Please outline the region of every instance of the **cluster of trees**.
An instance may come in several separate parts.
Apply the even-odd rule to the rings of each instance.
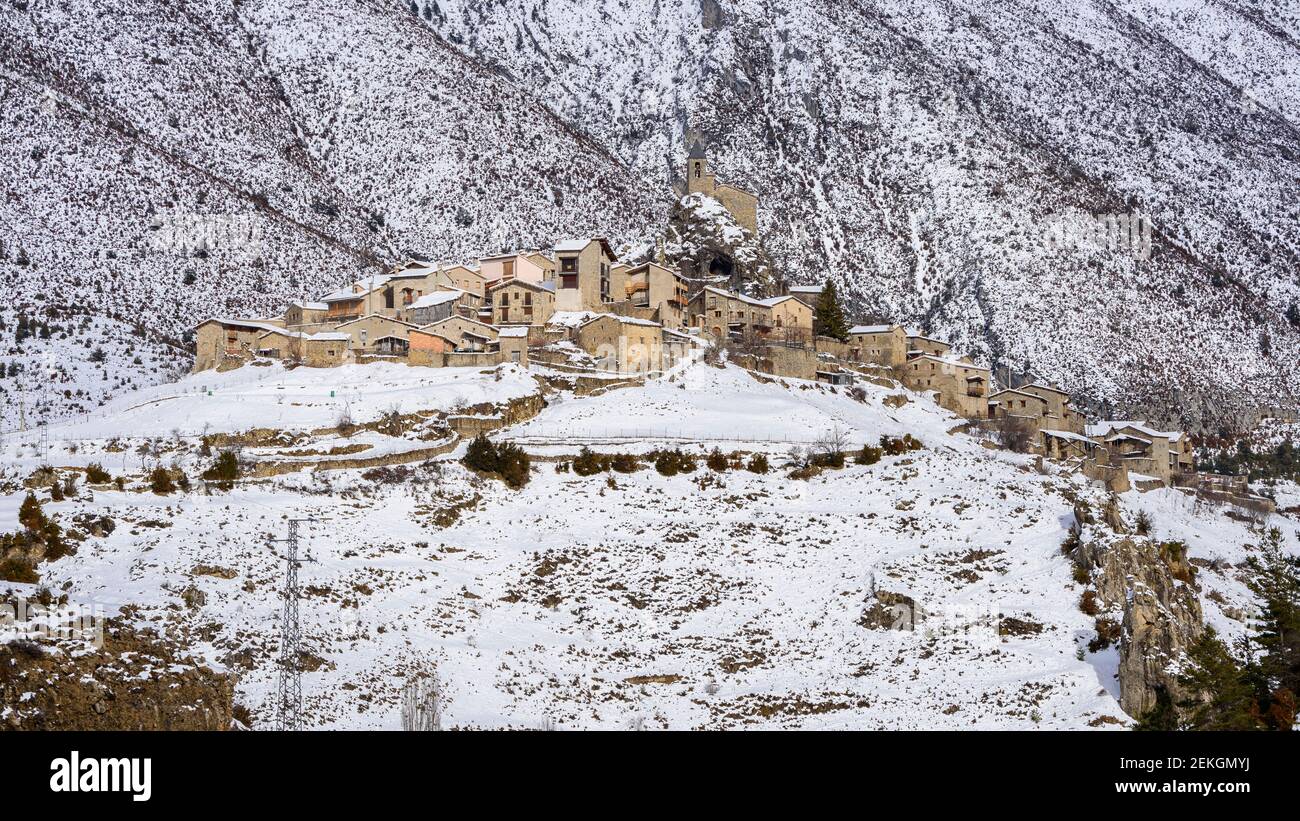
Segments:
[[[1267,532],[1259,554],[1248,559],[1249,587],[1259,607],[1249,634],[1231,645],[1209,628],[1188,652],[1189,664],[1178,682],[1190,696],[1177,703],[1167,691],[1160,694],[1157,705],[1136,725],[1139,730],[1292,730],[1297,716],[1297,695],[1300,691],[1300,559],[1283,551],[1281,531],[1275,528]]]
[[[522,488],[529,481],[530,459],[526,452],[518,446],[508,442],[494,443],[481,432],[470,443],[462,461],[467,467],[500,478],[512,489]]]
[[[1216,451],[1204,450],[1198,456],[1197,461],[1200,469],[1227,475],[1244,475],[1252,482],[1267,480],[1287,479],[1300,481],[1300,453],[1289,438],[1272,448],[1255,451],[1246,440],[1239,441],[1235,448],[1227,448]]]

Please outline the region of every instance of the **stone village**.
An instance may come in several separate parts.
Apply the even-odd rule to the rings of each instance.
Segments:
[[[308,301],[292,302],[280,316],[244,319],[211,317],[195,327],[195,370],[225,370],[267,358],[312,368],[397,360],[414,367],[486,367],[508,363],[616,379],[655,379],[682,362],[725,347],[732,362],[764,376],[814,380],[847,387],[862,379],[928,394],[941,406],[976,425],[1016,427],[1027,451],[1068,463],[1114,490],[1189,484],[1236,495],[1247,492],[1224,477],[1195,473],[1191,438],[1182,432],[1160,430],[1140,420],[1102,420],[1090,424],[1064,391],[1046,383],[994,386],[991,370],[952,350],[950,344],[896,324],[856,325],[840,339],[814,333],[814,316],[824,286],[782,286],[779,294],[759,299],[718,285],[726,277],[701,279],[657,261],[623,262],[604,237],[565,240],[548,249],[517,250],[459,264],[411,260]],[[687,154],[685,193],[713,197],[746,232],[757,233],[758,197],[742,188],[718,182],[698,142]]]

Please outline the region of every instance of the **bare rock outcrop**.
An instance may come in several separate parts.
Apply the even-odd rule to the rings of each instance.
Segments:
[[[18,640],[0,646],[0,729],[85,730],[225,730],[231,728],[235,677],[197,662],[180,648],[150,632],[141,631],[112,618],[105,623],[102,649],[86,653],[84,642]]]
[[[1155,706],[1158,690],[1165,689],[1178,700],[1186,696],[1176,679],[1187,650],[1200,636],[1204,628],[1202,609],[1194,583],[1194,568],[1187,562],[1185,549],[1177,543],[1159,543],[1146,538],[1104,535],[1085,542],[1076,550],[1075,561],[1090,571],[1097,595],[1106,609],[1122,612],[1122,634],[1119,644],[1120,706],[1131,716],[1138,717]]]

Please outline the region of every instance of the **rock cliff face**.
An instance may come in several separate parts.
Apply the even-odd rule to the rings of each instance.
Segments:
[[[1103,512],[1104,527],[1085,527],[1085,541],[1075,550],[1074,562],[1087,571],[1102,613],[1120,616],[1119,662],[1120,704],[1128,714],[1136,719],[1155,706],[1158,689],[1168,690],[1176,702],[1188,697],[1176,680],[1187,650],[1200,636],[1204,628],[1202,610],[1194,580],[1194,569],[1187,561],[1185,549],[1176,543],[1160,543],[1144,536],[1129,535],[1113,506]]]
[[[226,730],[232,727],[234,676],[198,664],[183,651],[155,635],[143,632],[112,618],[105,623],[103,648],[95,652],[82,653],[80,642],[14,642],[0,646],[0,729],[30,730]]]
[[[708,285],[747,292],[753,295],[769,295],[777,283],[775,267],[759,237],[743,228],[719,201],[703,193],[693,193],[682,198],[670,213],[663,249],[666,264],[685,272],[694,289]]]

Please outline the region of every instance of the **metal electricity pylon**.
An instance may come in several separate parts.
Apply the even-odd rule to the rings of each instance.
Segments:
[[[310,519],[289,519],[288,524],[288,534],[286,538],[269,540],[273,542],[284,542],[286,547],[284,555],[280,557],[286,564],[281,625],[281,648],[279,664],[276,729],[292,731],[301,729],[302,699],[300,652],[301,637],[298,602],[299,598],[298,569],[302,563],[315,560],[309,555],[299,557],[299,523]]]

